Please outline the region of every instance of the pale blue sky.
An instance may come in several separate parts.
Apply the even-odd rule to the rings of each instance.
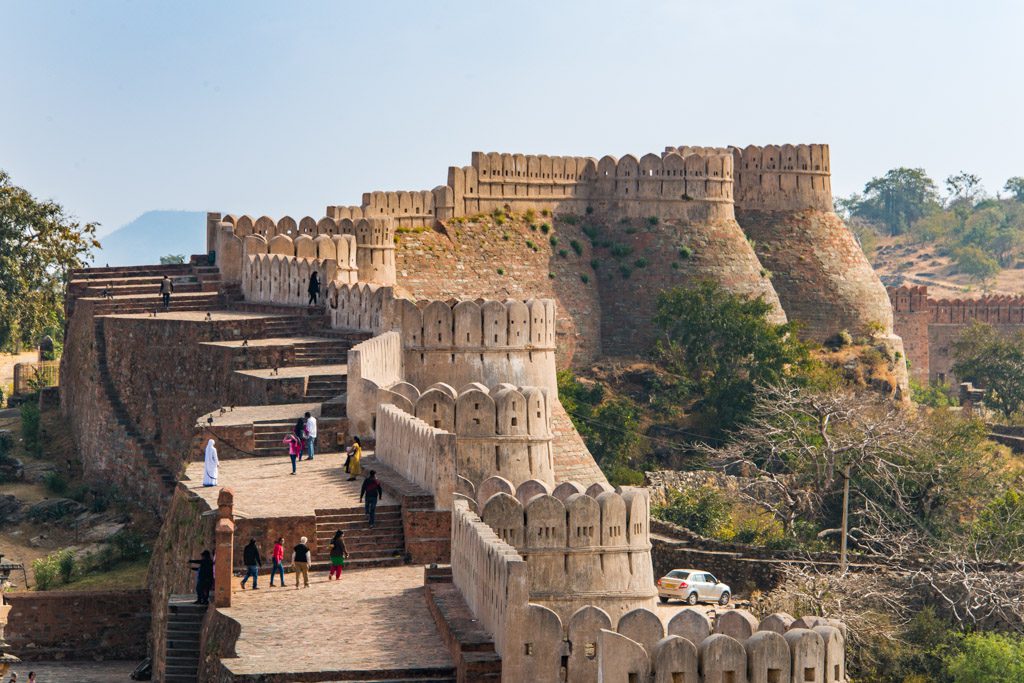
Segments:
[[[151,208],[320,216],[328,203],[358,203],[365,189],[429,189],[445,181],[447,165],[465,165],[472,149],[593,156],[661,151],[664,145],[829,142],[836,194],[858,190],[868,178],[896,165],[924,166],[937,181],[962,168],[982,175],[989,190],[998,190],[1009,175],[1024,175],[1024,139],[1016,125],[1024,105],[1019,73],[1024,60],[1024,2],[789,1],[754,0],[439,2],[53,2],[0,0],[0,165],[34,193],[61,201],[78,216],[113,229]]]

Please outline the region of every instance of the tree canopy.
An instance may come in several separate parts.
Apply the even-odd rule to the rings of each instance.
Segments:
[[[0,169],[0,348],[9,350],[25,345],[34,345],[45,333],[59,339],[63,334],[63,300],[64,286],[72,269],[84,266],[91,250],[99,246],[95,236],[96,223],[81,223],[67,214],[62,206],[49,200],[39,200],[26,190],[13,184],[8,174]]]
[[[984,391],[984,401],[987,406],[1002,413],[1007,418],[1024,408],[1024,333],[1002,334],[989,324],[975,323],[961,333],[960,337],[954,342],[953,349],[955,361],[952,368],[954,374],[962,381],[968,381],[979,385]]]
[[[863,195],[856,195],[840,203],[850,214],[881,225],[892,235],[902,234],[916,221],[941,206],[936,184],[922,168],[899,167],[888,171],[884,176],[872,178],[865,186]]]

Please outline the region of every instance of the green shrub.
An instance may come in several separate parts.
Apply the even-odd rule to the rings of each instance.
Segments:
[[[631,275],[632,271],[629,266],[624,264],[619,267],[619,271],[623,279],[629,279]]]
[[[644,473],[641,471],[620,463],[616,463],[605,470],[606,475],[609,482],[612,486],[642,486],[644,482]]]
[[[51,471],[45,474],[43,478],[43,482],[48,491],[59,496],[64,496],[68,491],[68,482],[59,472]]]
[[[551,214],[550,210],[545,208],[546,209],[542,209],[541,214],[541,215],[545,217],[549,217]]]
[[[633,246],[616,243],[611,246],[610,252],[613,257],[618,258],[622,258],[627,257],[633,253]]]
[[[648,260],[644,257],[640,257],[634,261],[634,266],[639,269],[646,268],[649,264]]]
[[[567,258],[569,252],[565,249],[561,249],[558,251],[558,255],[562,258]]]
[[[593,243],[596,239],[599,233],[597,226],[591,225],[585,225],[582,230],[585,236]]]
[[[550,235],[549,242],[552,247],[554,247],[558,245],[559,241],[558,237],[554,235]]]
[[[596,259],[591,259],[590,264],[591,268],[595,270],[595,271],[599,268],[600,264],[599,260],[595,258]]]
[[[582,248],[581,243],[574,239],[570,241],[570,246],[577,256],[582,255]]]
[[[149,556],[150,550],[144,539],[143,535],[137,532],[125,529],[119,532],[112,537],[110,542],[115,551],[117,557],[120,561],[131,562],[141,560]]]
[[[935,381],[923,384],[912,378],[910,380],[910,387],[913,401],[920,404],[935,408],[943,408],[960,405],[958,399],[950,393],[951,389],[948,384]]]
[[[536,213],[534,209],[530,208],[524,212],[524,218],[527,222],[532,223],[536,220]]]
[[[40,412],[36,401],[28,400],[20,406],[22,436],[25,450],[31,455],[38,457],[41,453],[41,442],[39,434],[40,426]]]
[[[14,438],[12,433],[6,430],[0,430],[0,458],[7,457],[12,451],[14,444]]]
[[[548,275],[549,279],[553,279],[556,277],[554,273],[553,272],[549,272]]]
[[[647,222],[649,226],[656,226],[659,222],[659,218],[656,216],[650,216],[647,218]]]
[[[54,553],[41,558],[38,558],[32,562],[32,566],[36,584],[36,589],[42,591],[48,590],[57,584],[58,579],[60,575],[60,568],[58,556]]]
[[[505,241],[509,241],[510,237],[508,233],[506,232],[502,234],[502,240]]]
[[[546,222],[545,222],[540,225],[540,229],[543,234],[547,234],[550,232],[551,228],[550,224]]]
[[[1024,680],[1024,642],[1018,637],[992,632],[968,634],[963,642],[962,651],[948,658],[947,663],[948,672],[955,683],[1018,683]]]
[[[674,261],[671,264],[671,268],[675,270],[679,270],[679,266],[678,262]]]
[[[698,489],[675,491],[664,505],[654,507],[652,514],[661,520],[672,523],[708,537],[714,536],[729,523],[729,503],[724,495],[715,488],[706,486]]]
[[[685,259],[689,259],[693,252],[688,246],[683,245],[679,249],[678,253],[680,258]]]
[[[579,221],[579,217],[575,215],[570,214],[567,214],[559,216],[559,220],[564,223],[571,225],[576,225]]]
[[[498,275],[503,275],[505,274],[505,270],[504,269],[499,267],[496,271]]]
[[[525,245],[526,243],[527,249],[528,248],[536,252],[538,249],[537,245],[531,240],[526,240]]]
[[[625,233],[628,235],[632,235],[637,233],[638,231],[636,227],[634,226],[630,226],[625,229]]]
[[[533,223],[532,222],[529,226],[530,230],[533,231],[537,231],[538,227],[537,224]]]
[[[589,275],[585,274],[580,274],[580,278],[582,282],[582,283],[586,284],[589,283]]]
[[[594,211],[593,207],[591,206],[587,206],[585,210],[586,215],[591,215]]]
[[[71,550],[64,550],[58,553],[57,561],[61,578],[64,583],[69,583],[75,573],[76,567],[76,558],[74,554]]]

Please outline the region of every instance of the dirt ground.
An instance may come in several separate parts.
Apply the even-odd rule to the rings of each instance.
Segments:
[[[877,249],[870,259],[877,273],[886,285],[905,286],[927,285],[931,298],[970,298],[981,297],[986,293],[981,284],[964,274],[956,272],[957,268],[950,257],[940,255],[935,245],[905,245],[903,238],[883,237],[878,240]],[[988,285],[987,294],[1018,295],[1024,292],[1024,268],[1008,268],[1001,271]]]

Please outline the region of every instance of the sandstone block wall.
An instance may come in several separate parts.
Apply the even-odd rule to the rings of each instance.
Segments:
[[[400,334],[393,332],[386,332],[354,346],[349,350],[347,362],[348,366],[346,408],[351,433],[362,438],[374,434],[376,409],[383,398],[380,394],[382,390],[402,381],[404,374],[403,365],[402,342]]]
[[[453,494],[456,489],[456,438],[452,433],[427,423],[393,405],[380,405],[376,427],[376,437],[375,456],[405,479],[422,487],[433,496],[437,509],[450,510]]]
[[[25,660],[51,659],[117,659],[140,660],[147,655],[147,639],[150,623],[150,592],[145,589],[131,590],[26,592],[4,594],[4,604],[10,607],[4,630],[4,637],[11,653]]]
[[[830,180],[830,155],[828,145],[820,144],[779,145],[763,146],[750,145],[744,148],[732,147],[731,152],[734,158],[735,178],[735,200],[738,209],[770,211],[799,211],[810,209],[827,213],[833,210]]]

